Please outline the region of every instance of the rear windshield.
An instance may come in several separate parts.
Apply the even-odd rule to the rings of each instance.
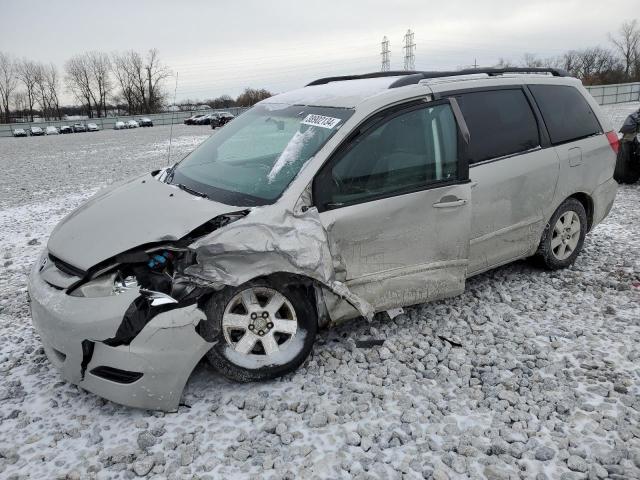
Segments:
[[[602,129],[594,113],[583,95],[575,88],[571,86],[553,85],[528,85],[542,114],[552,143],[557,144],[564,143],[602,133]]]
[[[321,148],[352,114],[353,110],[340,108],[282,105],[258,105],[239,116],[207,140],[176,166],[167,176],[167,183],[180,184],[213,200],[232,205],[249,206],[270,204],[275,202],[307,161]]]

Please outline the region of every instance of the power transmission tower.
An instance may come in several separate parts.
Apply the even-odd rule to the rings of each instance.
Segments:
[[[382,60],[381,71],[390,71],[390,57],[389,42],[388,37],[384,36],[381,44],[382,48],[381,54]]]
[[[415,49],[416,45],[414,42],[414,33],[409,29],[404,37],[404,49],[405,53],[404,60],[404,70],[415,70]]]

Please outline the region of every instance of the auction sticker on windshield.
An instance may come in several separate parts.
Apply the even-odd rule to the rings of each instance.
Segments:
[[[331,117],[314,114],[308,114],[301,123],[301,124],[320,127],[330,129],[334,128],[340,121],[342,119]]]

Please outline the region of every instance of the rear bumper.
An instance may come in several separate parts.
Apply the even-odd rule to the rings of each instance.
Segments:
[[[610,212],[613,205],[618,188],[618,183],[612,178],[597,187],[593,193],[594,205],[592,228],[601,222]]]
[[[38,261],[29,278],[29,290],[33,323],[42,340],[45,352],[51,363],[59,369],[64,379],[100,396],[118,403],[134,407],[171,411],[177,409],[184,385],[194,367],[212,345],[204,340],[195,330],[196,325],[206,316],[194,305],[165,312],[154,317],[128,346],[110,347],[101,341],[114,336],[127,308],[139,294],[134,290],[118,295],[98,298],[84,298],[68,296],[64,291],[55,289],[40,278]],[[104,378],[104,368],[92,373],[96,367],[108,367],[107,371],[121,371],[135,373],[133,382]],[[83,372],[83,341],[93,342],[93,352]]]

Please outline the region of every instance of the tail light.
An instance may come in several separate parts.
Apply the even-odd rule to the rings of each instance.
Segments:
[[[606,136],[612,149],[614,153],[618,154],[620,145],[619,140],[617,133],[613,131],[606,132]]]

